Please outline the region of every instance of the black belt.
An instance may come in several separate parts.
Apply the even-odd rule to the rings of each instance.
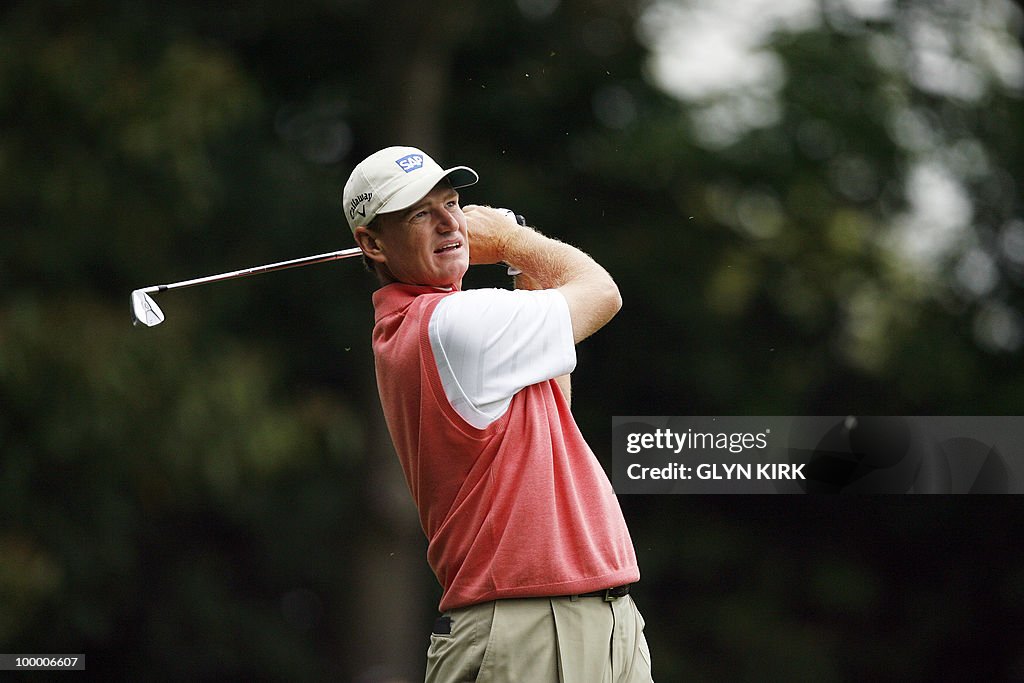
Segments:
[[[571,597],[585,598],[590,597],[598,597],[602,598],[606,601],[610,601],[628,595],[630,591],[630,584],[620,586],[576,595]]]
[[[610,602],[616,599],[621,598],[629,594],[631,585],[627,584],[620,586],[597,591],[569,596],[571,598],[581,598],[598,597],[603,598],[605,602]],[[432,633],[436,635],[450,635],[453,622],[452,616],[447,615],[443,615],[436,620]]]

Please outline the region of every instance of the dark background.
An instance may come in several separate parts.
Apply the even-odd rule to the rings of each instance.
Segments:
[[[370,277],[353,260],[159,295],[167,321],[155,329],[130,327],[129,292],[141,287],[351,246],[340,204],[341,186],[357,160],[387,144],[419,145],[445,165],[468,164],[482,175],[463,201],[513,207],[543,231],[586,249],[616,277],[626,303],[611,325],[579,347],[573,410],[598,455],[608,465],[613,415],[1012,415],[1020,412],[1024,230],[1021,197],[1022,12],[1007,0],[740,2],[570,0],[460,1],[297,0],[286,2],[13,2],[0,17],[0,652],[85,652],[88,670],[110,680],[149,678],[409,681],[419,679],[439,591],[424,559],[425,545],[382,423],[372,375]],[[1022,508],[1017,497],[856,496],[622,496],[644,575],[635,596],[646,618],[657,680],[1007,680],[1024,678]],[[482,268],[468,284],[503,283],[500,268]]]

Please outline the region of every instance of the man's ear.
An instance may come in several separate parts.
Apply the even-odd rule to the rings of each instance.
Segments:
[[[354,231],[354,238],[366,257],[375,262],[379,263],[383,263],[387,260],[384,255],[382,246],[374,232],[368,226],[357,226]]]

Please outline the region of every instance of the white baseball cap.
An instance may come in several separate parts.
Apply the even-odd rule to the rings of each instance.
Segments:
[[[344,188],[343,195],[344,211],[350,228],[353,232],[357,226],[369,224],[378,214],[399,211],[413,205],[430,192],[438,182],[447,177],[455,189],[476,183],[479,179],[476,172],[465,166],[460,166],[444,169],[425,153],[414,147],[392,146],[374,153],[358,164],[352,172]]]

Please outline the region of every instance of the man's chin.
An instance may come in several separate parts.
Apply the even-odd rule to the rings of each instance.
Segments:
[[[452,266],[444,269],[438,273],[437,282],[436,286],[447,286],[461,283],[468,269],[468,264],[461,264],[457,265],[453,264]]]
[[[461,283],[467,270],[466,268],[440,273],[438,273],[426,278],[423,278],[421,284],[434,287],[445,288],[455,286],[461,288]]]

